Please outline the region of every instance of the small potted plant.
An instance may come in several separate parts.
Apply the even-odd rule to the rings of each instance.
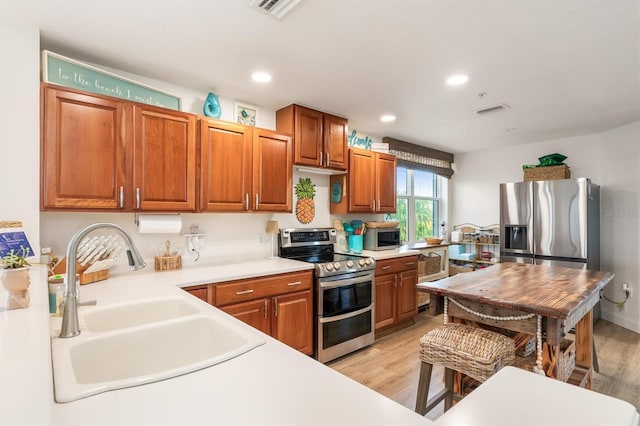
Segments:
[[[5,308],[10,309],[24,308],[28,307],[30,299],[28,290],[30,283],[29,271],[28,266],[31,266],[27,260],[31,249],[21,246],[18,251],[12,250],[7,254],[1,258],[3,268],[0,277],[4,287],[9,293],[6,301]]]

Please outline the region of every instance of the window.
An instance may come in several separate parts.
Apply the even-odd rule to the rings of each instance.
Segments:
[[[397,210],[395,214],[389,214],[385,216],[386,220],[399,221],[400,232],[402,241],[410,243],[423,242],[426,237],[439,235],[439,222],[445,217],[444,210],[446,199],[447,180],[429,171],[419,170],[397,166]]]

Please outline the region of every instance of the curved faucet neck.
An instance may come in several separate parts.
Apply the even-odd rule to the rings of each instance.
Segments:
[[[85,236],[96,229],[107,228],[112,228],[119,232],[126,241],[129,246],[130,252],[128,252],[129,262],[132,270],[142,269],[146,265],[129,234],[125,229],[118,225],[113,223],[94,223],[76,232],[69,242],[67,249],[66,265],[67,269],[65,280],[65,288],[64,292],[65,302],[63,312],[62,326],[60,336],[62,338],[78,336],[80,332],[77,309],[78,281],[76,277],[77,271],[77,251],[80,243]]]

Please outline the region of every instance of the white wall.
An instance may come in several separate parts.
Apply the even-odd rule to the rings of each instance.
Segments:
[[[0,71],[0,81],[2,81],[2,102],[0,102],[0,116],[2,120],[0,127],[0,181],[2,185],[0,200],[0,220],[17,220],[21,221],[34,251],[39,255],[39,229],[40,225],[39,208],[39,81],[39,32],[37,28],[26,24],[0,22],[0,49],[4,58]]]
[[[499,223],[499,201],[498,184],[503,182],[522,181],[523,175],[521,165],[526,164],[536,164],[540,156],[556,152],[567,155],[572,177],[587,177],[601,186],[601,269],[614,272],[614,281],[605,289],[605,295],[617,301],[624,299],[620,284],[626,282],[630,284],[633,297],[620,309],[605,300],[602,304],[602,317],[624,327],[640,332],[640,122],[636,122],[602,133],[492,150],[456,155],[455,160],[456,172],[452,180],[451,224],[468,222],[480,225]]]

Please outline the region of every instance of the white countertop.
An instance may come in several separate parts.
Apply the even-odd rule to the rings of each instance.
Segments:
[[[103,393],[73,402],[61,404],[54,402],[50,342],[50,322],[45,269],[38,267],[31,267],[31,303],[28,309],[0,312],[0,424],[298,424],[390,424],[429,424],[429,420],[312,359],[265,335],[266,343],[236,358],[193,373],[145,385]],[[310,269],[311,264],[276,258],[229,265],[222,265],[167,272],[133,272],[114,276],[107,280],[80,287],[80,300],[97,299],[99,306],[154,297],[170,296],[193,297],[177,287]],[[199,300],[218,315],[227,315]]]
[[[640,418],[635,407],[627,402],[514,367],[505,367],[436,420],[436,424],[446,425],[487,426],[508,425],[540,425],[547,424],[568,426],[601,425],[640,425]]]
[[[31,267],[31,305],[26,309],[0,312],[0,424],[68,425],[73,424],[216,424],[376,425],[431,424],[429,420],[312,359],[230,317],[232,321],[261,335],[267,343],[238,357],[192,373],[145,385],[107,392],[69,403],[54,403],[50,340],[51,329],[45,268]],[[640,421],[634,407],[628,403],[553,380],[519,375],[528,373],[504,369],[435,422],[447,424],[511,424],[534,418],[533,424],[559,424],[556,420],[569,419],[575,424],[585,424],[594,419],[605,420],[609,423],[636,424]],[[310,264],[282,259],[263,259],[240,264],[211,266],[171,272],[132,272],[80,287],[80,300],[97,299],[99,307],[114,303],[169,296],[185,297],[218,315],[226,314],[181,290],[178,286],[185,286],[310,269]],[[573,404],[572,417],[563,417],[567,404]],[[410,251],[398,251],[383,258],[414,254]],[[522,385],[527,379],[534,384]],[[555,406],[548,401],[559,401]]]

